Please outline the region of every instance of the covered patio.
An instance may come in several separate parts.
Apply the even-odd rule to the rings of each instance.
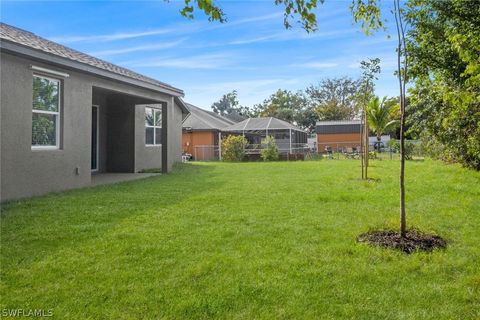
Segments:
[[[249,118],[241,122],[232,125],[226,128],[222,129],[222,136],[227,136],[232,134],[237,135],[242,135],[249,141],[246,150],[246,154],[258,154],[262,148],[262,141],[265,137],[270,136],[274,137],[279,151],[282,154],[289,154],[304,153],[305,150],[308,150],[307,137],[307,133],[303,130],[285,121],[272,117],[262,117],[258,118]]]

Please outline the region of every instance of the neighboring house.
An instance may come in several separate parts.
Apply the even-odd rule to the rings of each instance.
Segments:
[[[132,173],[151,168],[162,168],[163,172],[170,171],[174,162],[181,161],[181,128],[183,119],[189,112],[181,99],[183,91],[169,85],[50,41],[23,30],[1,23],[0,28],[1,72],[1,201],[43,194],[49,192],[91,185],[92,174],[108,172],[123,173]]]
[[[360,146],[361,136],[361,120],[342,120],[340,121],[319,121],[316,123],[317,143],[317,149],[319,153],[325,152],[325,147],[330,147],[334,150],[339,150],[349,147],[356,147]]]
[[[187,103],[186,105],[190,113],[183,123],[182,144],[183,151],[192,155],[195,160],[212,160],[218,158],[218,153],[219,133],[222,129],[235,123],[234,121],[221,116],[213,112],[209,111],[203,109]]]
[[[233,113],[227,114],[222,116],[222,117],[227,119],[233,122],[233,123],[237,123],[242,121],[248,118],[244,116],[235,112]]]

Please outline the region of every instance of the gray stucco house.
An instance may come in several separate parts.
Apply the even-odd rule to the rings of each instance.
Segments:
[[[189,113],[182,99],[183,91],[169,85],[42,38],[32,33],[1,23],[0,28],[1,76],[0,81],[1,163],[1,201],[33,196],[51,192],[91,185],[92,175],[112,172],[132,173],[151,168],[162,168],[163,173],[170,171],[174,163],[181,160],[182,119]]]

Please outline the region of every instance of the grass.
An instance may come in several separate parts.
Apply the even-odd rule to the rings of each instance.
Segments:
[[[202,163],[181,165],[171,174],[138,181],[65,192],[4,205],[2,209],[1,234],[1,309],[51,309],[57,318],[66,319],[194,318],[259,319],[305,318],[322,319],[479,319],[480,314],[480,173],[428,160],[407,163],[407,209],[409,225],[444,236],[449,242],[447,249],[410,255],[356,243],[357,235],[372,229],[398,228],[398,161],[371,161],[371,181],[360,181],[359,161],[322,160],[306,162],[249,163]]]

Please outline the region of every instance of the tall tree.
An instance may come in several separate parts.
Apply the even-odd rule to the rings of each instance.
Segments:
[[[223,116],[228,115],[239,115],[247,117],[251,114],[248,108],[240,105],[237,94],[236,89],[231,92],[223,95],[219,101],[213,103],[211,107],[214,112]]]
[[[315,123],[317,119],[316,115],[308,103],[306,96],[301,91],[294,93],[290,91],[279,89],[268,98],[261,103],[254,106],[252,113],[253,115],[263,117],[275,117],[295,124],[305,129],[311,130],[315,127]]]
[[[415,81],[414,86],[411,90],[411,105],[408,109],[408,122],[412,127],[411,132],[419,137],[420,132],[444,151],[442,157],[451,161],[457,161],[468,167],[480,170],[480,34],[480,0],[460,0],[439,1],[427,0],[410,0],[406,15],[411,28],[408,33],[408,48],[411,58],[411,75]]]
[[[354,118],[358,113],[358,105],[356,98],[360,89],[360,80],[354,80],[348,77],[343,77],[339,78],[328,78],[323,80],[316,86],[312,85],[305,90],[312,108],[317,112],[319,120],[349,120]]]
[[[284,26],[288,29],[292,27],[292,21],[296,21],[298,23],[308,32],[316,31],[317,27],[317,19],[315,14],[315,10],[319,4],[323,3],[325,0],[272,0],[275,5],[284,7]],[[190,19],[194,18],[195,9],[197,9],[204,13],[208,17],[209,21],[218,21],[222,23],[227,22],[227,18],[226,14],[219,5],[218,5],[212,0],[184,0],[185,5],[180,12],[182,15]]]

